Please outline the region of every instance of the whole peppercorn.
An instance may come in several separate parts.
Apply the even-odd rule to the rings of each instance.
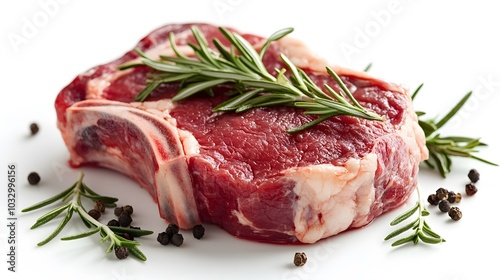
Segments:
[[[123,211],[123,207],[116,207],[114,210],[114,214],[119,217],[120,215]]]
[[[169,224],[166,229],[165,231],[168,235],[171,239],[173,235],[179,232],[179,227],[175,224]]]
[[[200,223],[193,228],[193,234],[194,238],[198,239],[198,240],[202,238],[204,236],[205,230],[204,228]]]
[[[294,262],[295,266],[303,266],[307,261],[307,257],[305,253],[303,252],[296,252],[294,256]]]
[[[162,232],[160,233],[159,233],[157,237],[157,241],[162,245],[168,245],[170,242],[170,238],[166,232]]]
[[[98,211],[94,209],[92,209],[88,211],[88,214],[93,218],[96,220],[100,220],[99,219],[101,215],[102,214]]]
[[[440,200],[439,199],[436,194],[432,194],[430,195],[429,195],[427,200],[431,205],[436,206],[437,206]]]
[[[448,213],[448,214],[450,217],[452,219],[456,221],[460,220],[462,218],[462,214],[461,210],[457,207],[451,207]]]
[[[468,178],[470,179],[472,183],[476,183],[480,178],[480,175],[476,169],[471,169],[468,174]]]
[[[128,248],[119,246],[121,247],[115,247],[115,256],[119,259],[124,259],[128,257],[129,253]]]
[[[439,199],[440,200],[447,199],[448,195],[448,190],[447,190],[443,188],[440,188],[436,190],[436,194]]]
[[[132,219],[130,215],[123,211],[120,215],[118,220],[121,227],[129,227],[132,221]]]
[[[103,202],[100,200],[96,200],[94,203],[94,209],[99,212],[102,213],[106,212],[105,211],[105,206],[104,202]]]
[[[454,193],[456,192],[450,191],[448,193],[448,198],[447,200],[451,203],[458,203],[460,200],[457,202],[457,199],[456,201],[457,194]]]
[[[41,179],[38,173],[36,172],[33,172],[29,173],[28,177],[28,181],[30,185],[35,185],[39,183]]]
[[[29,127],[30,129],[31,135],[34,135],[38,133],[39,132],[39,128],[37,123],[31,123]]]
[[[133,211],[133,207],[129,205],[125,205],[124,207],[123,205],[123,212],[124,210],[127,214],[132,215]]]
[[[134,240],[134,236],[129,233],[123,233],[122,237],[128,240],[129,240],[133,241]]]
[[[109,226],[114,226],[119,227],[120,225],[121,224],[117,221],[119,220],[113,219],[111,220],[106,224]]]
[[[443,212],[447,212],[449,211],[451,206],[449,201],[447,200],[441,200],[438,205],[439,209]]]
[[[470,183],[465,186],[465,188],[466,194],[470,196],[475,195],[473,194],[477,193],[477,188],[474,183]]]
[[[184,240],[183,236],[181,235],[183,234],[175,233],[174,233],[171,239],[171,243],[174,245],[178,247],[182,245]]]
[[[456,193],[455,198],[455,203],[459,203],[461,201],[462,197],[461,193]]]

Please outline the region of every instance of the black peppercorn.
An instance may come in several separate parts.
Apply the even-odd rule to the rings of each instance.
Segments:
[[[451,207],[448,213],[448,214],[450,217],[452,219],[456,221],[460,220],[462,218],[462,214],[461,210],[457,207]]]
[[[175,224],[169,224],[166,229],[165,231],[168,235],[171,239],[173,235],[179,232],[179,227]]]
[[[121,247],[115,247],[115,256],[119,259],[124,259],[128,257],[129,253],[128,248],[119,246]]]
[[[429,195],[427,200],[431,205],[436,206],[437,206],[440,200],[439,199],[436,194],[432,194],[430,195]]]
[[[449,201],[447,200],[441,200],[438,205],[439,209],[443,212],[447,212],[449,211],[451,206]]]
[[[30,185],[35,185],[39,183],[41,179],[38,173],[34,172],[30,172],[32,173],[29,173],[28,177],[28,181]]]
[[[168,245],[170,242],[170,238],[166,232],[162,232],[160,233],[159,233],[157,237],[157,241],[162,245]]]
[[[170,240],[172,244],[178,247],[182,245],[184,240],[183,236],[181,235],[183,234],[176,233],[175,232],[172,236],[171,240]]]
[[[200,224],[196,225],[193,229],[193,234],[194,238],[199,239],[201,239],[204,235],[205,231],[204,227]]]
[[[132,240],[134,240],[134,236],[132,234],[128,233],[123,233],[122,237],[128,240],[134,241]]]
[[[39,128],[37,124],[38,123],[31,123],[29,127],[30,129],[31,135],[34,135],[38,133],[39,132]]]
[[[460,192],[458,195],[455,192],[451,191],[449,191],[448,194],[448,198],[447,200],[451,203],[456,203],[460,202],[461,199],[461,197]],[[457,195],[458,197],[459,195],[460,198],[457,199]]]
[[[470,179],[472,183],[476,183],[480,178],[480,175],[476,169],[471,169],[468,174],[468,178]]]
[[[123,211],[123,207],[116,207],[114,210],[114,214],[119,217],[120,215]]]
[[[119,227],[120,225],[121,224],[117,221],[119,220],[113,219],[111,220],[106,224],[109,226],[114,226]]]
[[[100,220],[99,219],[101,215],[102,214],[98,211],[94,209],[92,209],[88,211],[88,214],[93,218],[96,220]]]
[[[130,215],[132,215],[133,211],[133,207],[129,205],[125,205],[124,207],[123,205],[123,211]]]
[[[436,194],[439,199],[440,200],[447,199],[448,195],[448,190],[447,190],[443,188],[440,188],[436,190]]]
[[[465,186],[465,188],[466,194],[470,196],[475,195],[473,194],[477,193],[477,188],[474,183],[470,183]]]
[[[303,252],[296,252],[294,256],[294,262],[295,266],[303,266],[307,261],[307,257],[305,253]]]
[[[104,202],[103,202],[100,200],[96,200],[94,204],[94,209],[99,212],[102,213],[106,212],[105,211],[105,206]]]
[[[118,220],[121,227],[129,227],[132,221],[132,219],[130,215],[123,211],[120,215]]]

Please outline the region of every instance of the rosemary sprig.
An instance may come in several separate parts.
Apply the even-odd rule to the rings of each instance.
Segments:
[[[472,94],[472,92],[468,92],[442,119],[438,120],[435,118],[424,120],[420,117],[425,116],[425,112],[420,111],[416,112],[418,116],[418,121],[420,126],[423,130],[426,138],[426,145],[429,151],[429,159],[423,162],[432,169],[437,169],[443,178],[445,178],[447,174],[451,172],[452,166],[452,156],[464,157],[474,159],[490,165],[499,166],[495,163],[491,162],[479,157],[475,156],[474,153],[478,152],[477,147],[487,146],[485,143],[481,142],[479,138],[472,138],[460,136],[452,136],[444,137],[439,133],[439,129],[443,127],[462,107],[465,104]],[[412,101],[414,99],[423,86],[423,84],[421,84],[412,95]]]
[[[84,174],[80,173],[77,181],[71,187],[56,195],[22,210],[22,212],[27,212],[35,210],[51,204],[60,200],[63,202],[71,198],[66,204],[60,206],[40,217],[30,229],[34,229],[47,223],[65,211],[66,214],[57,227],[47,238],[37,244],[38,246],[42,246],[52,240],[59,234],[72,218],[73,213],[77,213],[83,222],[90,230],[79,234],[61,238],[61,240],[72,240],[86,237],[98,233],[101,235],[101,242],[105,242],[109,240],[110,244],[106,251],[108,253],[120,247],[125,247],[134,256],[140,260],[145,261],[147,257],[136,247],[141,244],[136,241],[131,241],[119,235],[127,233],[135,237],[152,234],[152,231],[110,226],[101,223],[88,214],[82,203],[82,196],[94,201],[102,201],[106,207],[115,207],[117,198],[99,195],[88,187],[83,181]]]
[[[218,39],[214,39],[213,43],[217,51],[209,48],[207,40],[197,26],[193,26],[191,30],[196,42],[187,44],[194,50],[195,58],[187,57],[178,51],[173,33],[170,34],[170,44],[177,57],[160,56],[160,61],[156,61],[148,57],[140,50],[136,50],[142,59],[142,63],[122,65],[119,69],[125,69],[141,65],[145,65],[155,70],[148,81],[147,85],[136,97],[136,101],[144,101],[157,88],[163,83],[181,82],[181,90],[173,97],[173,101],[180,101],[202,91],[208,91],[216,86],[223,85],[230,86],[235,91],[230,99],[215,107],[212,111],[229,111],[242,112],[252,108],[279,105],[303,108],[305,114],[318,115],[316,119],[301,126],[290,129],[289,133],[301,131],[311,127],[320,122],[334,116],[343,115],[353,116],[370,120],[383,120],[384,118],[363,108],[356,100],[337,74],[331,68],[326,67],[327,72],[332,76],[341,89],[338,93],[331,86],[324,84],[325,91],[316,85],[302,69],[296,67],[285,55],[281,53],[281,59],[291,73],[289,77],[285,76],[286,69],[275,69],[276,77],[268,72],[262,61],[263,56],[272,42],[280,39],[293,31],[292,27],[277,31],[269,37],[259,52],[247,41],[237,33],[233,33],[222,27],[218,29],[230,43],[230,48],[223,45]]]
[[[397,216],[390,224],[391,226],[395,226],[406,220],[411,217],[418,212],[417,218],[411,222],[397,229],[385,237],[386,241],[395,237],[411,229],[415,232],[405,237],[399,239],[392,243],[392,246],[397,246],[412,242],[416,245],[419,241],[419,240],[425,243],[434,244],[440,243],[446,241],[441,236],[434,232],[426,222],[424,217],[430,214],[427,209],[423,206],[420,193],[420,186],[417,186],[418,199],[414,206],[409,209],[403,213]]]

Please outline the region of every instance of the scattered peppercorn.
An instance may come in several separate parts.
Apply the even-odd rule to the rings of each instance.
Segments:
[[[123,211],[123,207],[116,207],[114,210],[114,214],[119,217],[120,215]]]
[[[454,192],[453,191],[449,191],[448,195],[448,199],[447,200],[451,203],[456,203],[460,202],[460,200],[461,196],[459,193],[458,195]],[[460,196],[460,197],[457,202],[457,196]]]
[[[120,215],[118,220],[121,227],[129,227],[132,221],[132,219],[130,215],[123,211],[122,212]]]
[[[470,196],[474,195],[478,191],[477,188],[474,183],[470,183],[465,186],[465,188],[466,194]]]
[[[303,266],[307,261],[307,257],[305,253],[303,252],[296,252],[294,258],[294,262],[295,266]]]
[[[430,195],[429,195],[427,200],[431,205],[436,206],[437,206],[440,200],[439,199],[436,194],[432,194]]]
[[[30,129],[31,135],[34,135],[38,133],[39,132],[39,128],[37,124],[38,123],[31,123],[29,127]]]
[[[459,203],[461,201],[462,197],[461,193],[456,193],[455,198],[455,203]]]
[[[193,232],[193,236],[197,239],[199,240],[200,239],[204,236],[205,230],[203,226],[204,225],[199,224],[195,226],[194,225]]]
[[[160,233],[159,233],[157,237],[157,241],[162,245],[168,245],[170,242],[170,238],[166,232],[162,232]]]
[[[128,257],[129,253],[128,248],[120,246],[115,248],[115,256],[119,259],[124,259]]]
[[[41,179],[38,173],[34,172],[30,172],[32,173],[29,173],[28,177],[28,181],[30,185],[35,185],[39,183]]]
[[[173,235],[179,232],[179,227],[175,224],[169,224],[166,229],[165,231],[168,235],[171,239]]]
[[[93,218],[96,220],[100,220],[99,219],[101,215],[102,214],[98,211],[94,209],[92,209],[88,211],[88,214]]]
[[[447,190],[443,188],[440,188],[436,190],[436,194],[439,199],[440,200],[447,199],[448,195],[448,190]]]
[[[125,205],[124,207],[123,205],[123,211],[130,215],[132,215],[133,211],[133,207],[129,205]]]
[[[472,183],[476,183],[480,178],[480,175],[476,169],[471,169],[468,174],[468,178],[470,179]]]
[[[451,207],[448,213],[448,214],[450,217],[452,219],[456,221],[460,220],[462,218],[462,214],[461,210],[457,207]]]
[[[123,233],[122,237],[128,240],[129,240],[133,241],[134,240],[134,236],[129,233]]]
[[[183,234],[178,233],[174,233],[172,236],[171,240],[170,240],[172,244],[178,247],[182,245],[184,240],[183,236],[181,235]]]
[[[111,220],[106,224],[109,226],[114,226],[119,227],[120,225],[121,224],[117,221],[119,220],[113,219]]]
[[[447,200],[441,200],[438,205],[439,209],[443,212],[447,212],[449,211],[451,206],[449,201]]]
[[[94,204],[94,209],[99,212],[102,213],[106,212],[105,211],[105,206],[104,202],[103,202],[100,200],[96,200]]]

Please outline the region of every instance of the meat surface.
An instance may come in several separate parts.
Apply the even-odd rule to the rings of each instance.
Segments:
[[[70,154],[70,164],[75,167],[89,165],[114,169],[128,176],[149,192],[158,205],[161,217],[186,229],[202,222],[217,224],[233,235],[252,240],[277,243],[312,243],[352,228],[358,228],[368,224],[376,217],[404,203],[416,187],[419,162],[428,157],[423,133],[418,124],[408,92],[405,88],[373,78],[364,73],[333,66],[361,105],[385,117],[385,121],[372,121],[346,116],[333,117],[303,132],[288,135],[286,131],[316,118],[292,107],[270,107],[253,109],[242,113],[213,113],[212,108],[227,98],[225,87],[214,88],[215,95],[200,94],[180,102],[172,102],[171,98],[179,89],[179,84],[162,85],[144,102],[133,102],[134,97],[145,87],[149,67],[138,67],[120,71],[117,66],[127,62],[139,61],[135,52],[131,51],[112,62],[95,67],[78,76],[58,94],[55,104],[60,131]],[[312,55],[305,45],[293,39],[284,38],[271,45],[263,59],[268,71],[284,67],[279,55],[283,52],[296,65],[304,70],[319,85],[326,83],[338,90],[336,83],[325,71],[326,61]],[[174,55],[167,37],[173,31],[180,50],[187,55],[193,55],[187,42],[194,42],[190,29],[192,24],[162,26],[142,39],[136,47],[154,59],[162,55]],[[214,25],[197,24],[210,42],[215,37],[227,43]],[[266,39],[259,36],[239,33],[258,49]]]

